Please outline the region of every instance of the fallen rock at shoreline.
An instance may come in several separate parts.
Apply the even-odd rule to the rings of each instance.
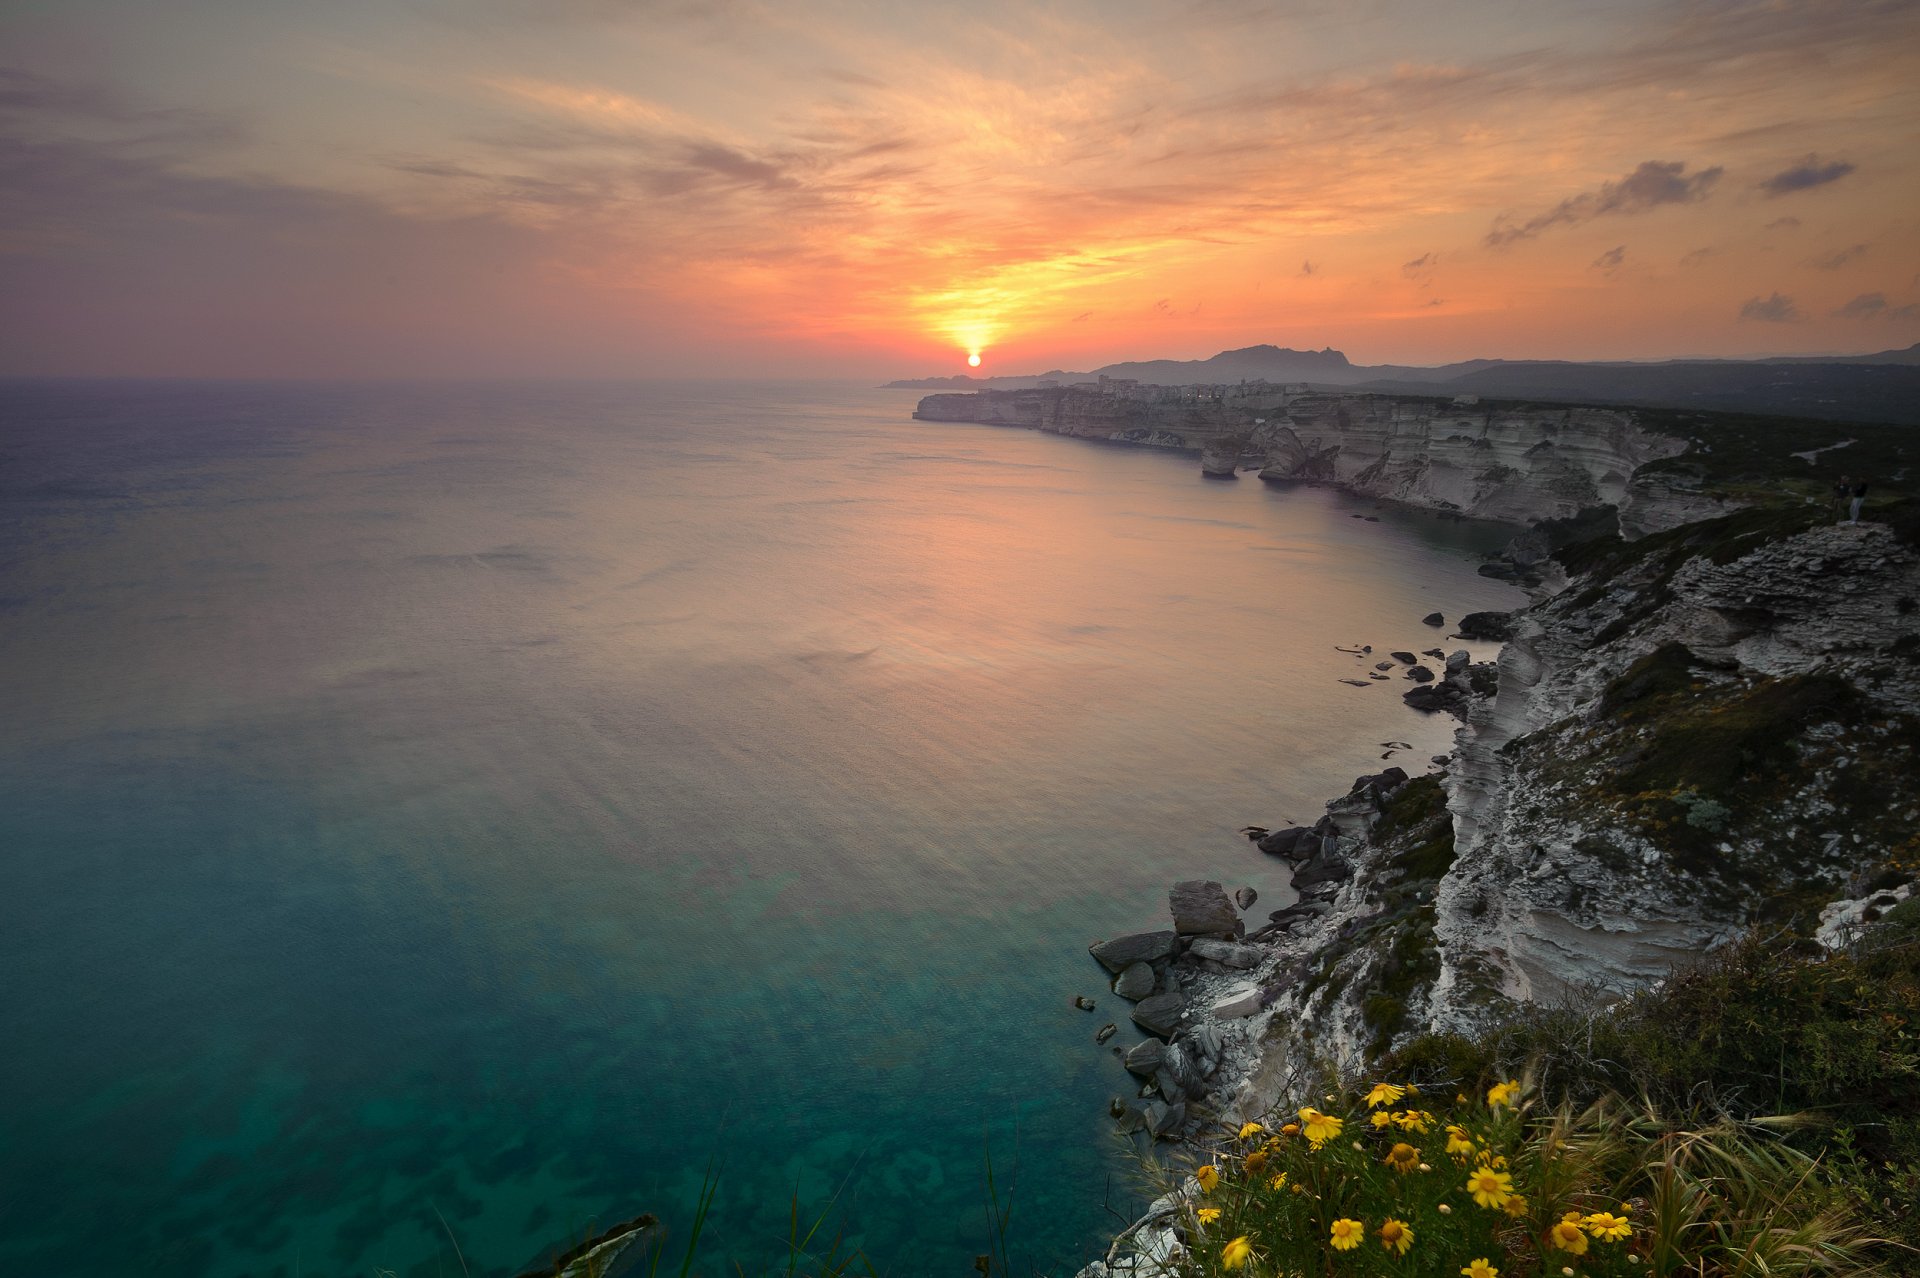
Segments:
[[[1263,854],[1301,859],[1317,848],[1317,839],[1308,827],[1293,827],[1271,833],[1258,840],[1256,845]],[[1313,848],[1302,848],[1302,843],[1314,841]]]
[[[1244,886],[1236,890],[1234,897],[1235,904],[1242,912],[1249,909],[1258,901],[1258,892],[1250,886]]]
[[[1116,1023],[1109,1022],[1096,1032],[1095,1041],[1097,1045],[1104,1044],[1118,1032],[1118,1027]]]
[[[1144,961],[1138,961],[1125,967],[1113,981],[1112,992],[1122,998],[1136,1002],[1152,994],[1157,986],[1157,976],[1151,964]]]
[[[1408,651],[1393,651],[1389,655],[1396,660],[1406,665],[1412,665],[1416,662],[1417,658],[1415,653]]]
[[[1430,683],[1436,678],[1435,673],[1425,665],[1413,665],[1407,673],[1407,677],[1418,683]]]
[[[1130,1017],[1139,1027],[1162,1038],[1171,1039],[1185,1011],[1185,996],[1177,991],[1168,991],[1147,997],[1133,1007]]]
[[[1444,617],[1442,613],[1434,612],[1422,618],[1423,624],[1436,627],[1444,626]]]
[[[1188,880],[1176,883],[1170,891],[1169,902],[1176,935],[1184,936],[1206,936],[1235,937],[1244,930],[1239,916],[1221,884],[1217,881]]]
[[[1460,637],[1487,641],[1504,642],[1512,637],[1513,629],[1512,612],[1483,611],[1468,614],[1462,617],[1457,624],[1457,631]]]
[[[1151,1038],[1143,1041],[1127,1051],[1123,1058],[1123,1065],[1130,1073],[1143,1077],[1150,1077],[1161,1068],[1165,1060],[1166,1044],[1157,1038]]]
[[[1257,965],[1264,954],[1258,947],[1206,937],[1195,938],[1190,947],[1190,953],[1201,958],[1207,959],[1229,968],[1250,969]]]
[[[1263,1009],[1262,993],[1258,986],[1215,1003],[1209,1010],[1211,1017],[1221,1020],[1243,1019],[1254,1015]]]
[[[1073,1005],[1081,1010],[1090,1012],[1095,1010],[1096,1005],[1093,999],[1084,996],[1076,996],[1073,1000]]]
[[[1117,974],[1137,961],[1151,963],[1171,958],[1175,948],[1176,936],[1172,930],[1131,934],[1095,944],[1089,947],[1091,955],[1111,972]]]

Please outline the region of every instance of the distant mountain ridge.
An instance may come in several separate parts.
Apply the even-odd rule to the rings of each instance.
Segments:
[[[1835,420],[1920,424],[1920,342],[1909,347],[1853,356],[1785,356],[1754,360],[1677,360],[1653,362],[1518,361],[1479,359],[1438,366],[1354,365],[1338,350],[1302,351],[1265,344],[1221,352],[1205,360],[1123,361],[1085,373],[1056,370],[1039,375],[978,378],[964,376],[895,381],[891,387],[960,390],[1030,388],[1046,380],[1067,384],[1105,377],[1171,386],[1256,380],[1408,395],[1474,395],[1495,399],[1521,399],[1787,414]]]

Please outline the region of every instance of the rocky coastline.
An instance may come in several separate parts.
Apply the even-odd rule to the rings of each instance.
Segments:
[[[1398,678],[1412,710],[1456,717],[1455,747],[1418,775],[1396,766],[1357,779],[1311,826],[1249,827],[1249,856],[1285,858],[1298,899],[1261,914],[1250,888],[1229,895],[1233,874],[1173,885],[1167,928],[1096,942],[1089,951],[1145,1040],[1114,1046],[1117,1128],[1144,1139],[1201,1145],[1298,1097],[1329,1071],[1346,1073],[1425,1032],[1478,1032],[1515,1003],[1577,999],[1595,1007],[1649,985],[1756,925],[1819,918],[1823,932],[1917,889],[1883,881],[1920,850],[1920,507],[1896,502],[1867,524],[1835,526],[1797,423],[1706,423],[1688,439],[1648,429],[1629,410],[1483,410],[1360,396],[1286,396],[1280,405],[1191,408],[1182,423],[1047,392],[922,400],[923,420],[995,421],[1101,440],[1201,451],[1205,475],[1225,479],[1256,465],[1267,482],[1323,482],[1390,501],[1533,524],[1485,572],[1529,587],[1529,608],[1455,619],[1455,636],[1503,645],[1496,660],[1475,662],[1465,650],[1354,651],[1358,684]],[[1173,1272],[1180,1248],[1178,1191],[1128,1228],[1084,1274]],[[1904,468],[1907,445],[1891,434],[1873,445]]]

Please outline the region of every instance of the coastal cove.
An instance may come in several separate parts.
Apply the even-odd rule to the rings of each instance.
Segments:
[[[1012,1243],[1019,1265],[1071,1272],[1135,1205],[1105,1106],[1127,1083],[1110,1050],[1139,1040],[1085,950],[1090,941],[1158,925],[1170,881],[1213,877],[1283,908],[1290,870],[1238,835],[1249,822],[1311,821],[1385,752],[1414,774],[1452,745],[1453,719],[1409,711],[1394,684],[1354,688],[1352,646],[1425,649],[1441,636],[1421,616],[1517,607],[1522,592],[1475,572],[1513,533],[1314,487],[1207,482],[1189,457],[980,425],[910,421],[917,394],[815,383],[444,386],[14,383],[0,387],[0,509],[17,552],[0,569],[0,666],[39,673],[3,687],[8,734],[0,764],[0,949],[17,1046],[0,1061],[0,1140],[21,1156],[0,1173],[0,1259],[22,1272],[192,1274],[430,1272],[453,1261],[441,1215],[476,1273],[506,1273],[641,1210],[684,1220],[710,1158],[722,1177],[710,1252],[753,1262],[780,1252],[789,1196],[837,1208],[850,1240],[898,1272],[962,1272],[985,1247],[983,1149],[1017,1174]]]

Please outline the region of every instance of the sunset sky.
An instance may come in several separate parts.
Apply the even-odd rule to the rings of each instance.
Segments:
[[[319,376],[622,375],[862,376],[957,372],[976,349],[988,374],[1083,368],[1126,358],[1195,357],[1258,342],[1341,349],[1360,363],[1875,351],[1920,341],[1920,4],[1912,0],[1552,0],[976,4],[649,3],[644,0],[99,0],[6,5],[0,19],[0,373]]]

